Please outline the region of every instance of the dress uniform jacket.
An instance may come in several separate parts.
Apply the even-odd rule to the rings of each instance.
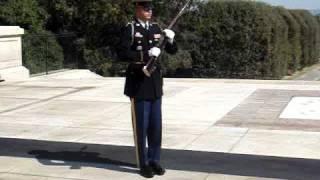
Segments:
[[[142,70],[143,66],[147,63],[150,58],[148,52],[151,48],[159,45],[160,38],[163,36],[162,31],[158,24],[154,23],[150,23],[148,29],[142,26],[137,19],[135,19],[125,27],[122,31],[120,46],[119,51],[119,55],[121,60],[130,62],[127,68],[126,75],[126,80],[125,85],[124,94],[130,97],[139,100],[152,100],[160,98],[163,94],[163,82],[161,66],[158,62],[155,70],[150,77],[145,76]],[[177,50],[177,46],[175,42],[171,43],[173,44],[167,43],[165,47],[165,51],[173,55]]]

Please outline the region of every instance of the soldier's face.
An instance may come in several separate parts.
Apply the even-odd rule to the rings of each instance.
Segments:
[[[144,21],[149,21],[152,17],[152,8],[150,7],[142,6],[138,5],[136,8],[136,13],[138,18]]]

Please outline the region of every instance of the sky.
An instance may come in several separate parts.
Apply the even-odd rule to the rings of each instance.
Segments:
[[[263,1],[272,5],[283,6],[290,9],[309,9],[311,10],[316,9],[320,9],[320,0],[261,0],[259,1]]]

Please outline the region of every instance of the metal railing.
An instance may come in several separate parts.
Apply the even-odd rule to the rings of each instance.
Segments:
[[[22,41],[23,63],[24,66],[29,69],[31,74],[48,74],[55,71],[65,69],[77,69],[80,67],[79,62],[81,51],[79,47],[78,38],[76,33],[66,33],[62,34],[27,34],[23,36]]]

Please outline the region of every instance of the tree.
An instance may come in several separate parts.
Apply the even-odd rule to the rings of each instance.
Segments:
[[[54,70],[62,68],[63,60],[63,56],[62,49],[51,32],[44,30],[45,25],[48,15],[43,8],[41,8],[36,0],[5,0],[1,1],[0,12],[0,25],[14,25],[19,26],[25,29],[25,34],[23,37],[23,63],[32,73],[36,73],[43,72],[47,69],[54,69]]]
[[[294,10],[289,10],[259,2],[231,0],[212,0],[208,1],[194,0],[192,5],[181,18],[173,29],[177,33],[176,37],[179,47],[179,52],[174,56],[163,55],[161,59],[166,75],[170,77],[260,78],[267,79],[278,79],[287,74],[291,74],[298,69],[317,62],[319,57],[320,39],[319,17],[314,17],[308,11]],[[120,62],[116,54],[121,28],[131,21],[134,11],[133,3],[127,0],[96,0],[92,1],[74,0],[1,0],[0,5],[0,23],[4,25],[19,25],[27,29],[25,39],[34,40],[34,43],[24,40],[24,62],[38,71],[42,68],[36,60],[43,56],[39,50],[48,47],[51,51],[45,56],[50,58],[53,67],[59,68],[63,62],[72,61],[76,57],[80,68],[88,68],[104,76],[122,76],[126,65]],[[157,0],[153,2],[155,6],[154,15],[155,19],[163,28],[167,26],[186,1]],[[72,37],[55,38],[57,33],[61,36],[72,34]],[[41,33],[46,36],[34,36]],[[76,52],[76,56],[67,53]]]
[[[20,26],[29,32],[35,32],[42,29],[45,21],[47,17],[47,13],[41,8],[38,5],[37,1],[35,0],[2,0],[0,3],[0,24],[3,25],[18,25]]]

